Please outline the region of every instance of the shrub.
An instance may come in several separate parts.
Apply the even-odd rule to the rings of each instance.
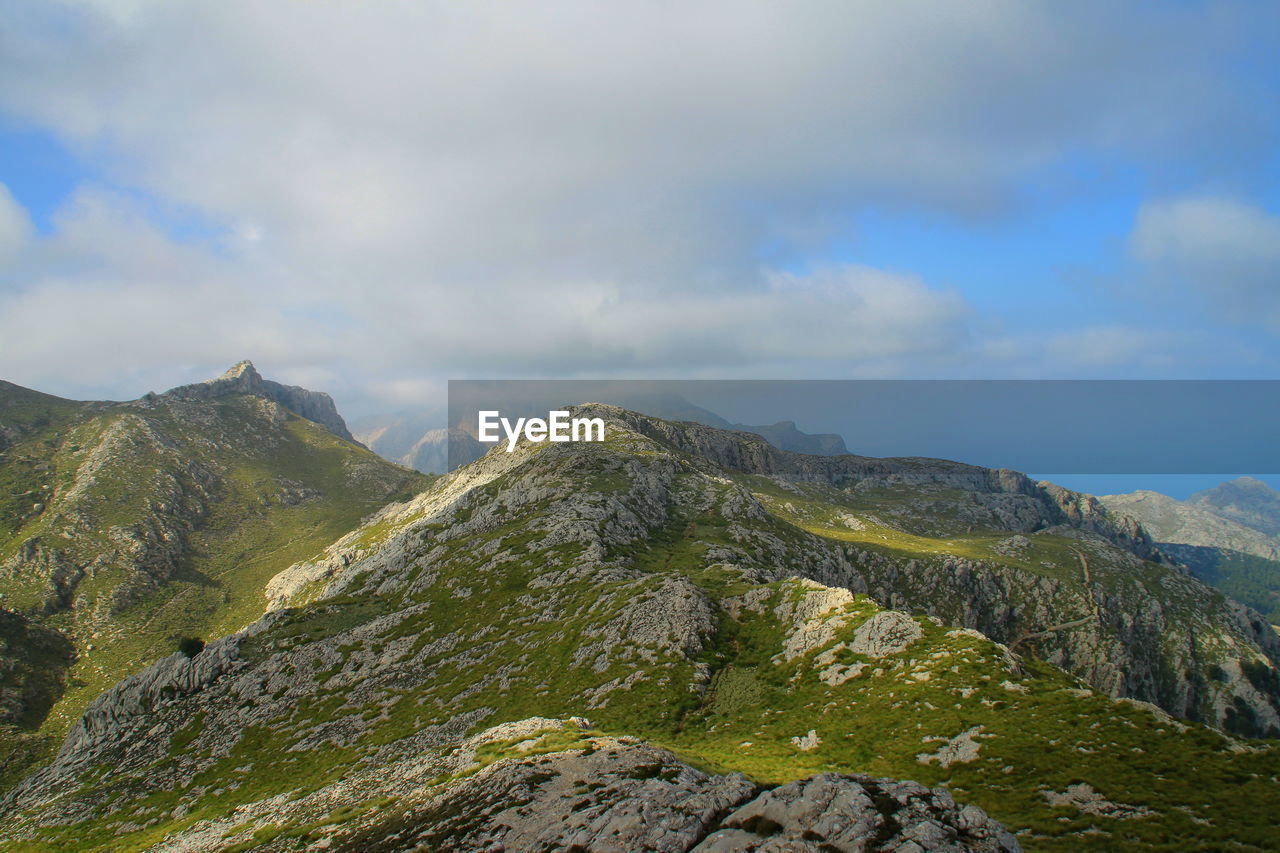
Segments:
[[[179,639],[177,645],[179,651],[189,658],[193,658],[202,652],[205,646],[205,641],[197,637],[184,637]]]

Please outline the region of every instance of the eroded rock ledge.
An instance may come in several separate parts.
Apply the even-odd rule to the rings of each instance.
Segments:
[[[532,851],[575,850],[584,853],[646,851],[716,853],[751,851],[858,851],[1010,853],[1021,849],[1015,838],[977,806],[957,804],[944,789],[861,775],[823,774],[767,790],[739,774],[713,775],[689,766],[668,751],[625,739],[598,738],[586,749],[502,761],[458,783],[403,818],[333,842],[329,849],[386,853],[406,851]]]

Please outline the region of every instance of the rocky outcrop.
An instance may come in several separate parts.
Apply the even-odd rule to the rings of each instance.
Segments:
[[[774,614],[788,629],[782,653],[784,659],[789,661],[829,644],[839,629],[843,627],[847,619],[843,609],[855,599],[847,589],[828,587],[811,580],[797,579],[801,592],[798,598],[785,600],[775,608]]]
[[[92,760],[98,747],[108,745],[122,733],[129,731],[164,704],[170,704],[181,698],[203,690],[240,666],[239,646],[242,636],[235,634],[204,646],[202,650],[192,656],[180,652],[172,654],[119,683],[96,699],[68,734],[62,746],[60,755],[71,756],[80,763]]]
[[[923,635],[920,625],[907,614],[895,611],[884,611],[867,620],[854,633],[848,647],[851,652],[873,658],[884,657],[904,650]]]
[[[339,437],[351,442],[357,443],[330,397],[327,393],[313,391],[297,386],[289,386],[270,380],[264,380],[249,360],[238,363],[215,379],[174,388],[160,396],[188,400],[208,400],[237,395],[257,395],[276,402],[298,415],[321,425]]]
[[[393,853],[402,851],[577,850],[585,853],[635,851],[742,853],[749,851],[936,851],[1010,853],[1021,849],[1014,837],[977,806],[960,806],[941,788],[932,791],[918,784],[870,777],[824,774],[765,791],[739,774],[716,776],[692,768],[667,751],[642,744],[605,739],[583,751],[504,761],[456,784],[422,808],[390,826],[376,827],[332,845],[328,849]]]
[[[1141,819],[1152,816],[1153,810],[1143,806],[1111,802],[1106,799],[1085,782],[1067,786],[1064,792],[1045,791],[1046,801],[1055,806],[1073,808],[1083,813],[1112,819],[1125,820]]]
[[[701,853],[744,853],[748,851],[892,851],[896,853],[928,853],[932,851],[982,851],[986,853],[1011,853],[1022,850],[1015,837],[975,805],[959,806],[943,788],[930,790],[919,784],[855,775],[824,774],[765,791],[727,816],[719,829],[692,849]]]

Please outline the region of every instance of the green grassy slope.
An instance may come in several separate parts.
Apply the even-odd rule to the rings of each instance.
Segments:
[[[78,404],[7,385],[0,389],[0,421],[8,441],[0,468],[0,495],[26,494],[0,506],[0,605],[66,637],[77,655],[61,680],[59,700],[39,713],[24,713],[9,723],[8,738],[37,753],[56,743],[94,697],[127,675],[174,651],[181,637],[212,638],[236,631],[262,614],[264,584],[280,570],[315,553],[390,500],[407,497],[429,479],[389,463],[268,401],[246,396],[199,402],[156,400],[125,404]],[[14,760],[0,774],[12,781]]]
[[[468,733],[527,716],[588,716],[598,732],[647,738],[706,768],[741,771],[762,782],[781,782],[822,771],[865,772],[943,785],[1004,821],[1031,851],[1277,849],[1271,817],[1280,809],[1280,752],[1271,741],[1242,741],[1133,702],[1111,700],[1034,656],[1018,661],[983,635],[917,616],[918,639],[878,657],[856,651],[858,632],[884,611],[875,601],[784,577],[846,539],[923,560],[955,550],[1074,579],[1076,540],[1050,533],[1007,557],[991,530],[932,537],[881,524],[841,520],[858,508],[836,494],[775,494],[767,483],[728,475],[648,439],[620,431],[606,445],[538,448],[519,458],[480,460],[473,488],[450,492],[458,477],[435,484],[393,530],[382,520],[368,530],[376,555],[355,562],[329,590],[264,622],[238,641],[235,672],[171,704],[157,704],[90,765],[5,824],[17,850],[141,851],[167,837],[199,832],[207,849],[299,850],[321,838],[393,823],[404,800],[427,795],[448,777],[394,782],[441,730]],[[1082,783],[1095,791],[1094,810],[1056,803]],[[558,746],[591,749],[579,736]],[[754,505],[743,481],[762,497]]]

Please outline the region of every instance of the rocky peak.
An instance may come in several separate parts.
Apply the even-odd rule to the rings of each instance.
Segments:
[[[242,360],[214,379],[173,388],[160,396],[173,399],[192,400],[208,400],[246,394],[259,396],[272,400],[299,415],[323,426],[336,435],[353,443],[358,443],[348,429],[331,397],[326,393],[313,391],[297,386],[290,386],[264,379],[249,360]]]

